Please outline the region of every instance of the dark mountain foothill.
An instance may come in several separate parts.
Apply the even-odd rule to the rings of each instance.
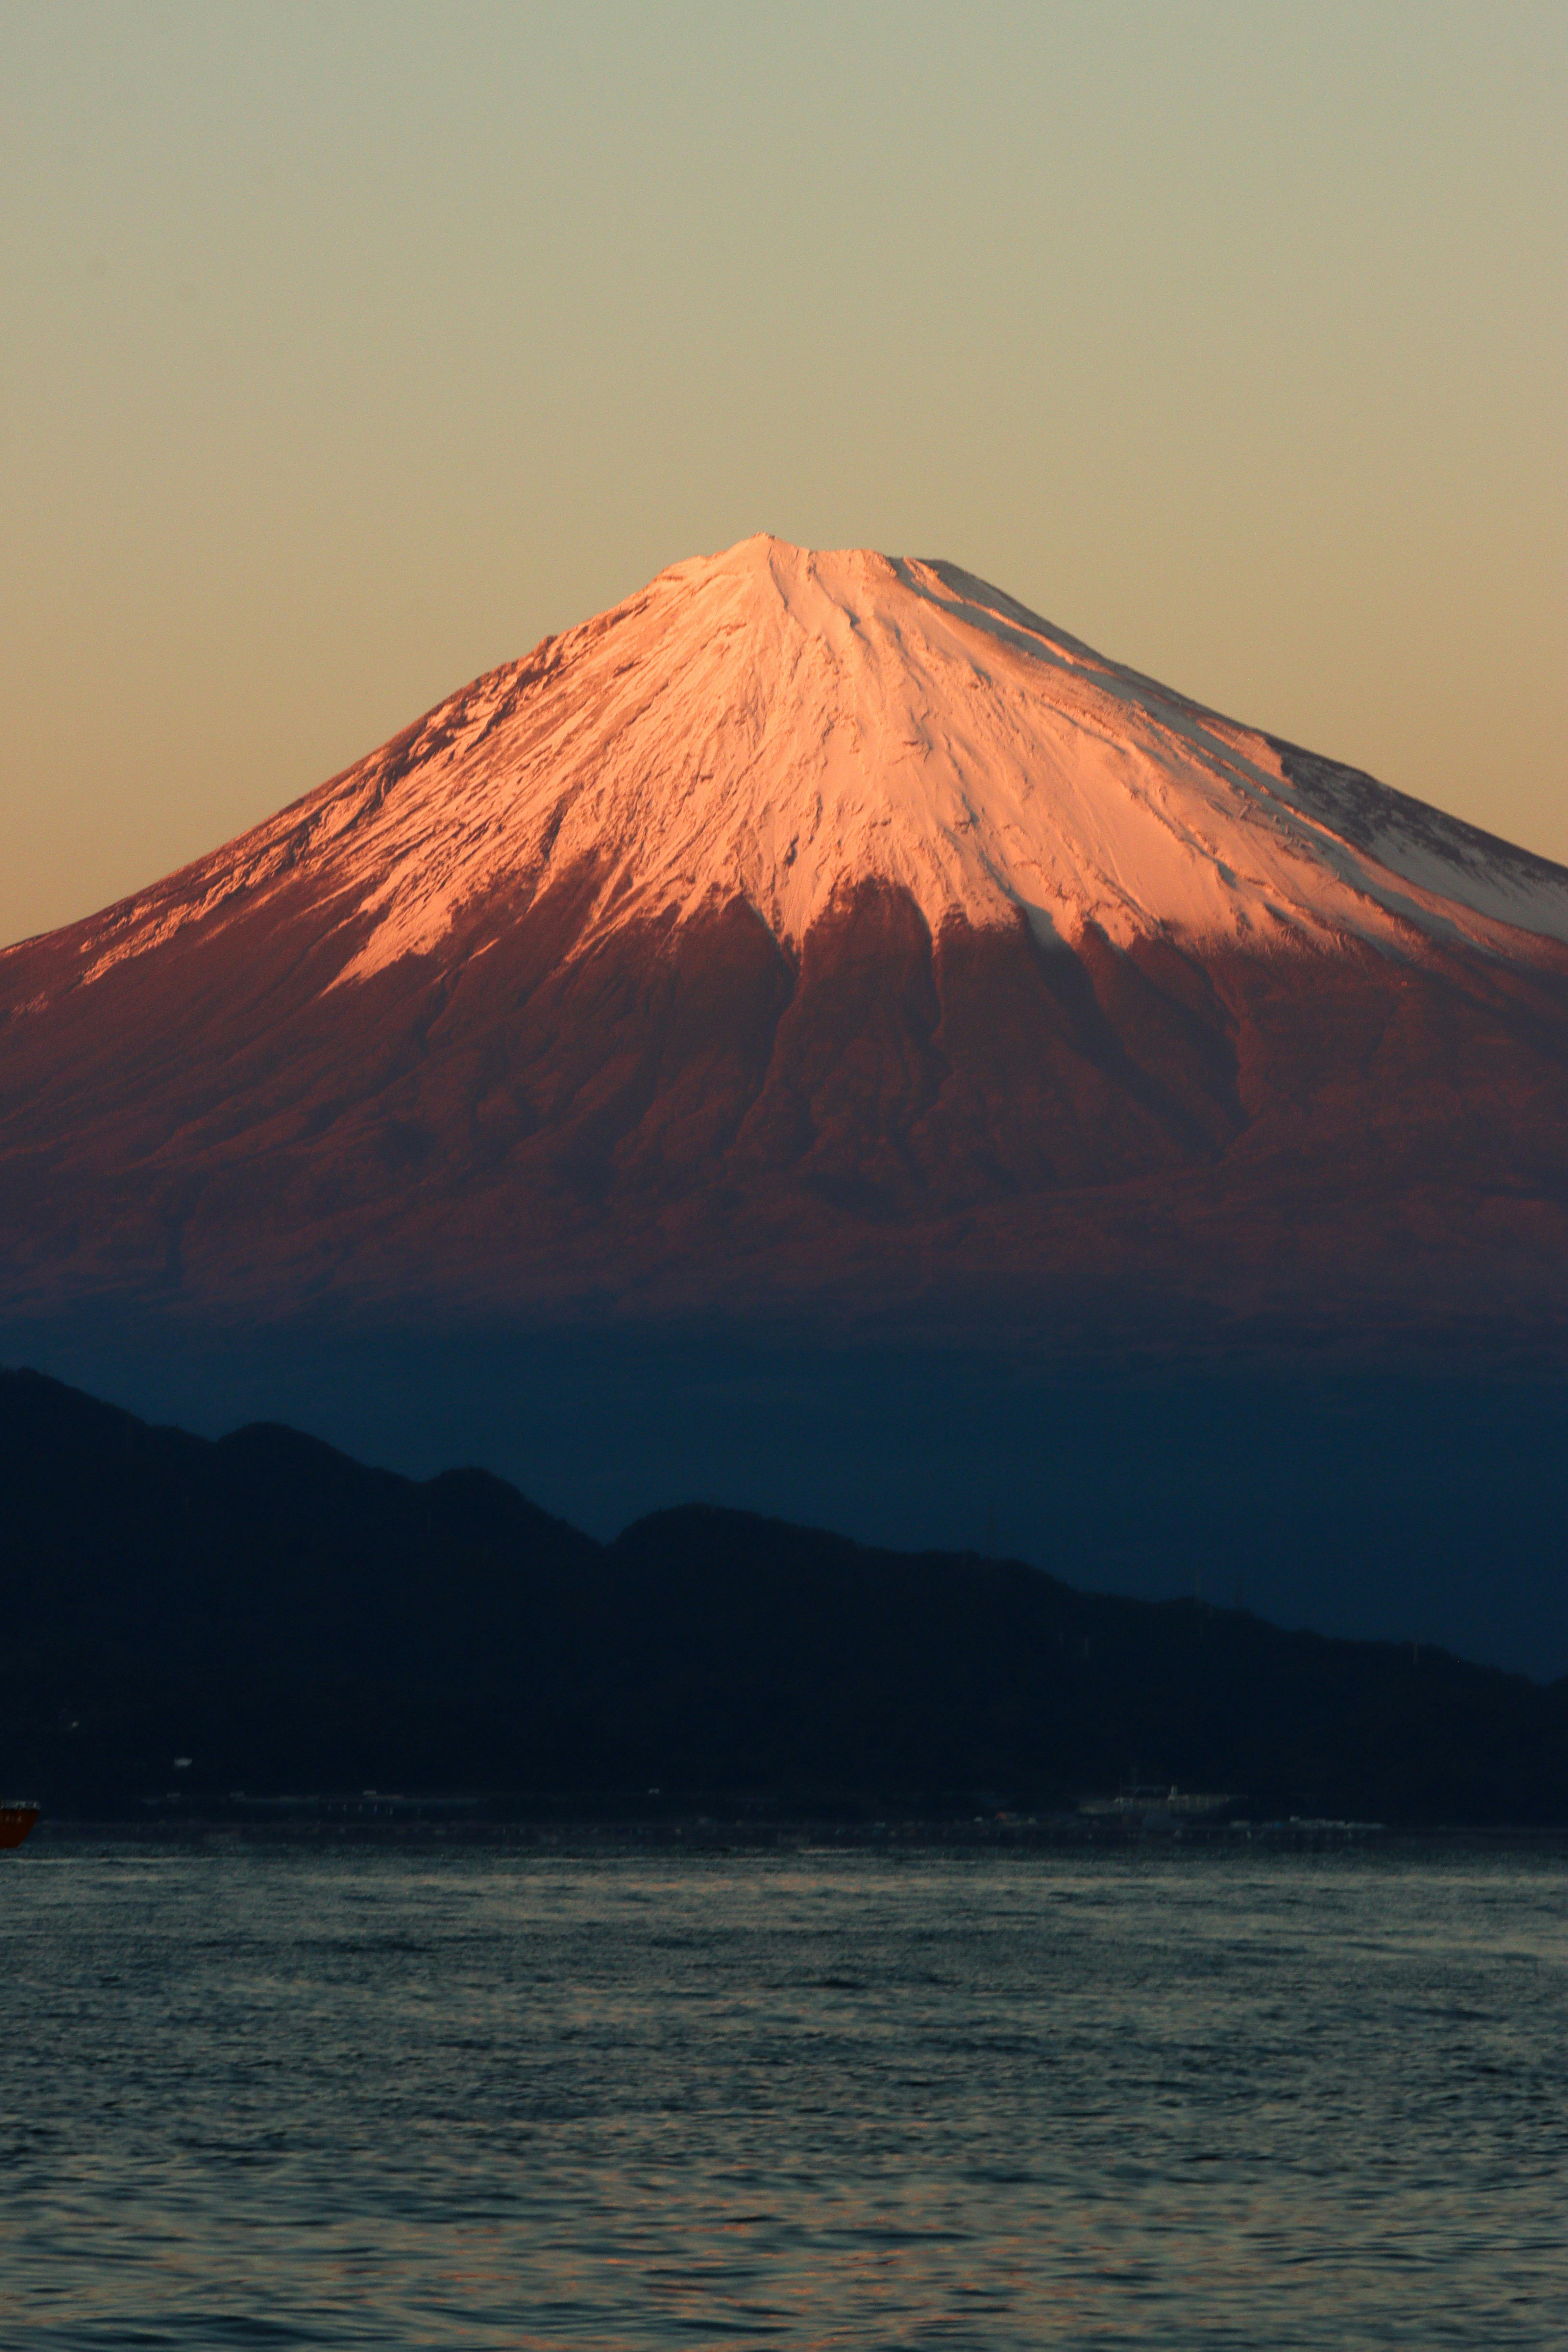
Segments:
[[[140,1816],[174,1797],[190,1812],[265,1796],[381,1790],[470,1791],[494,1802],[601,1815],[659,1792],[667,1806],[733,1801],[808,1813],[893,1806],[937,1816],[986,1804],[1057,1809],[1141,1781],[1231,1796],[1242,1811],[1476,1825],[1568,1823],[1568,1684],[1542,1685],[1411,1643],[1356,1643],[1283,1631],[1237,1609],[1090,1594],[1022,1563],[969,1554],[899,1554],[747,1514],[696,1507],[655,1514],[603,1545],[534,1507],[500,1479],[467,1469],[419,1483],[363,1465],[293,1430],[258,1425],[214,1443],[142,1421],[29,1370],[0,1373],[0,1769],[61,1814]]]

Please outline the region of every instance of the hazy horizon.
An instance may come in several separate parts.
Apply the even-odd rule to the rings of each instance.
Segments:
[[[661,568],[764,529],[801,544],[949,557],[1122,662],[1565,862],[1567,177],[1568,19],[1556,8],[1132,8],[634,9],[334,9],[14,7],[0,111],[10,322],[0,344],[7,833],[0,942],[83,916],[243,830],[368,751],[463,681],[632,593]]]

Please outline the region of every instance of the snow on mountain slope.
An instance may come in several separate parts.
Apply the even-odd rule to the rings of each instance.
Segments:
[[[1095,654],[958,568],[857,551],[816,554],[757,536],[716,557],[674,565],[630,600],[465,688],[384,747],[238,840],[79,928],[79,977],[89,982],[202,919],[223,919],[301,884],[353,940],[332,985],[350,985],[409,956],[439,956],[460,922],[466,957],[484,950],[555,876],[590,864],[596,885],[572,953],[627,925],[686,918],[742,898],[792,951],[847,888],[870,880],[907,890],[935,933],[953,916],[980,929],[1026,919],[1040,940],[1075,944],[1091,926],[1120,948],[1151,937],[1210,949],[1324,951],[1358,940],[1403,956],[1427,940],[1555,965],[1568,939],[1568,873],[1348,772],[1231,723]]]

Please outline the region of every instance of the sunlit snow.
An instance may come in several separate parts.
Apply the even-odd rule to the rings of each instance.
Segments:
[[[359,941],[335,985],[441,948],[461,920],[471,953],[560,875],[595,860],[595,894],[574,951],[617,927],[743,898],[790,949],[846,889],[873,879],[908,889],[934,931],[955,915],[981,927],[1026,918],[1042,937],[1074,940],[1091,924],[1121,945],[1150,932],[1198,942],[1325,950],[1355,938],[1403,953],[1425,934],[1528,958],[1568,939],[1568,874],[1322,761],[1305,786],[1268,741],[1100,656],[956,568],[855,551],[817,554],[757,536],[716,557],[675,565],[634,598],[465,688],[395,741],[246,836],[87,926],[86,979],[196,920],[305,882]]]

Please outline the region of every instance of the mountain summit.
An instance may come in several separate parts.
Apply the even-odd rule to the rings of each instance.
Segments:
[[[1561,1338],[1568,1235],[1568,873],[1341,767],[1223,719],[1100,656],[950,563],[802,551],[763,536],[662,573],[639,594],[460,690],[377,751],[247,835],[98,917],[0,954],[0,1285],[23,1314],[103,1297],[237,1313],[379,1312],[446,1324],[500,1314],[869,1318],[926,1333],[1257,1323],[1346,1339],[1473,1328]]]
[[[949,921],[992,929],[1025,920],[1042,944],[1076,943],[1092,930],[1123,950],[1152,937],[1198,950],[1332,951],[1351,940],[1408,954],[1417,934],[1531,960],[1534,937],[1568,943],[1568,874],[1395,793],[1233,724],[1099,656],[952,564],[892,560],[863,550],[816,554],[760,535],[717,557],[672,567],[630,601],[462,689],[368,759],[237,842],[81,929],[89,980],[192,923],[236,915],[302,883],[353,945],[335,979],[360,980],[411,954],[450,964],[498,942],[524,909],[570,875],[582,896],[575,956],[613,932],[690,920],[744,903],[792,956],[847,894],[868,884],[906,896],[934,936]]]

